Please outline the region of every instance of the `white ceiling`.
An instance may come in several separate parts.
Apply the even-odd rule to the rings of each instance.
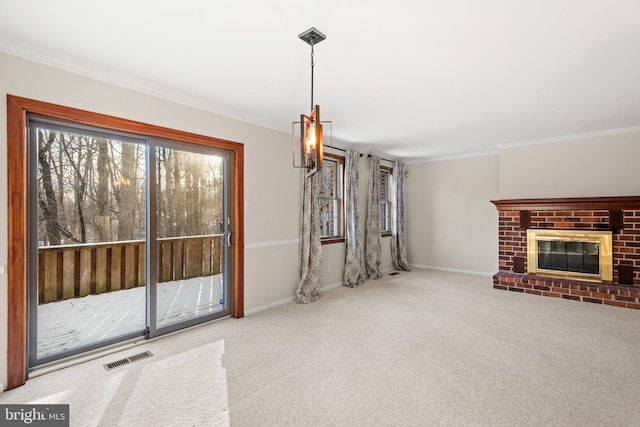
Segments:
[[[333,121],[333,137],[360,151],[412,161],[490,151],[501,145],[640,126],[640,0],[329,0],[309,2],[286,0],[182,0],[178,1],[138,0],[89,1],[85,0],[0,0],[0,50],[5,51],[235,118],[287,132],[301,113],[310,113],[310,47],[297,36],[313,25],[328,37],[315,47],[315,102],[321,105],[323,119]]]

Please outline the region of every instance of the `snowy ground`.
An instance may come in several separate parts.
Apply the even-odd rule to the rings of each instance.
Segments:
[[[38,305],[38,357],[41,358],[61,352],[145,329],[146,303],[146,289],[142,287]],[[222,275],[210,276],[158,284],[157,297],[157,328],[183,320],[224,310]]]

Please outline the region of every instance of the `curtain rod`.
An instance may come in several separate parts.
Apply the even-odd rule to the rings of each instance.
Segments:
[[[347,152],[347,150],[342,148],[325,145],[325,147],[332,149],[339,150],[345,152]],[[381,160],[393,163],[395,162],[395,160],[391,160],[380,157],[379,156],[380,160]],[[373,155],[369,154],[368,153],[367,157],[371,157]],[[364,155],[361,153],[358,155],[361,157]]]
[[[348,151],[347,150],[337,147],[330,146],[328,145],[324,145],[324,147],[327,147],[333,149],[339,150],[344,152]]]
[[[395,163],[395,160],[391,160],[380,157],[379,156],[380,160],[386,161],[391,163]],[[370,155],[369,153],[367,157],[372,157],[371,153]]]

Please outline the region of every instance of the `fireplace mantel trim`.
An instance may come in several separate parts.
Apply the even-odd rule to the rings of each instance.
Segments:
[[[513,199],[495,200],[491,201],[496,207],[500,211],[537,210],[569,210],[592,209],[614,210],[640,208],[640,196],[626,196],[622,197],[602,197],[580,198],[549,198],[527,199]]]

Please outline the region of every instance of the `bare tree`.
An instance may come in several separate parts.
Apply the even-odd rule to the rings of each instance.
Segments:
[[[134,144],[126,143],[122,143],[122,152],[120,188],[120,200],[118,204],[118,240],[132,240],[134,237],[135,213],[137,207],[136,200],[136,169],[135,148]]]
[[[49,132],[46,138],[44,131],[38,130],[38,159],[39,169],[42,185],[38,192],[38,202],[46,228],[45,242],[51,245],[59,245],[61,242],[60,228],[58,220],[58,206],[52,180],[50,163],[51,153],[51,149],[56,137],[56,132]]]
[[[97,139],[98,154],[97,163],[97,170],[98,176],[96,198],[97,210],[96,227],[98,231],[98,238],[100,242],[111,241],[110,227],[109,192],[108,156],[108,144],[106,140],[102,139]]]

